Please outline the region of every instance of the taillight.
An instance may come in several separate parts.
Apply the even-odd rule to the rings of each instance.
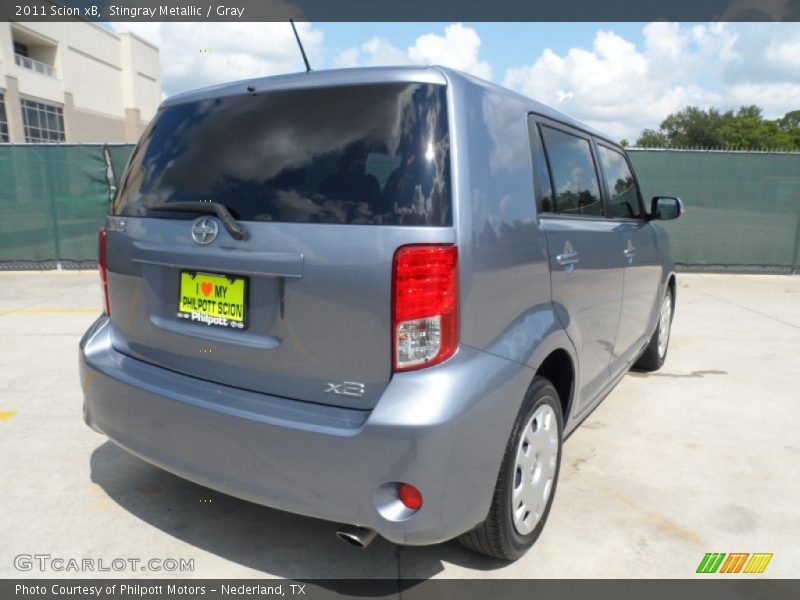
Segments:
[[[104,305],[104,314],[110,316],[110,312],[108,291],[107,270],[107,228],[100,228],[98,242],[98,267],[101,280]]]
[[[456,349],[458,340],[457,265],[457,248],[452,245],[410,245],[399,248],[395,253],[393,265],[393,330],[394,346],[393,351],[394,371],[407,371],[437,364],[452,356]]]

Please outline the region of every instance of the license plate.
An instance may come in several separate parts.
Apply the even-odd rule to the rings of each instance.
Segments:
[[[246,325],[246,278],[182,271],[180,275],[180,290],[177,317],[203,325],[225,327],[236,329],[244,329]]]

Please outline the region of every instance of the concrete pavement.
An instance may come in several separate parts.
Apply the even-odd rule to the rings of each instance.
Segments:
[[[77,341],[100,311],[98,275],[91,273],[1,273],[0,282],[0,577],[58,577],[60,571],[17,571],[13,560],[20,554],[46,554],[61,558],[124,559],[192,559],[193,572],[149,572],[127,568],[119,572],[68,573],[76,576],[345,578],[352,577],[420,578],[551,577],[691,577],[705,552],[774,552],[764,577],[795,577],[800,570],[800,443],[798,409],[800,361],[800,277],[680,274],[676,316],[669,356],[662,372],[651,374],[630,373],[566,443],[556,501],[541,539],[523,559],[509,565],[472,554],[454,542],[428,548],[400,548],[379,539],[363,552],[337,541],[335,524],[282,513],[219,494],[160,471],[123,451],[83,425],[77,367]]]

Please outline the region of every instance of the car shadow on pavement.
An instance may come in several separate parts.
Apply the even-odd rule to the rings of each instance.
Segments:
[[[444,562],[478,570],[493,570],[507,564],[471,553],[454,541],[430,547],[399,547],[379,537],[365,550],[349,546],[336,537],[337,524],[275,510],[223,494],[185,480],[149,464],[128,453],[107,440],[94,450],[90,458],[91,478],[119,506],[144,522],[189,545],[256,572],[283,578],[300,580],[365,578],[426,580],[444,571]],[[195,571],[184,576],[220,578],[249,575],[241,569],[216,562],[212,565],[202,556],[189,552],[173,558],[195,558]],[[153,556],[162,558],[154,548]]]

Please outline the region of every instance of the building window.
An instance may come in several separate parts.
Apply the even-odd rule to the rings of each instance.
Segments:
[[[4,94],[0,92],[0,143],[5,142],[9,142],[9,131],[4,98]]]
[[[24,99],[21,101],[25,138],[25,142],[65,142],[65,134],[62,108],[44,103]]]
[[[27,58],[29,57],[28,47],[26,44],[14,41],[16,42],[13,43],[14,53],[17,55]]]

